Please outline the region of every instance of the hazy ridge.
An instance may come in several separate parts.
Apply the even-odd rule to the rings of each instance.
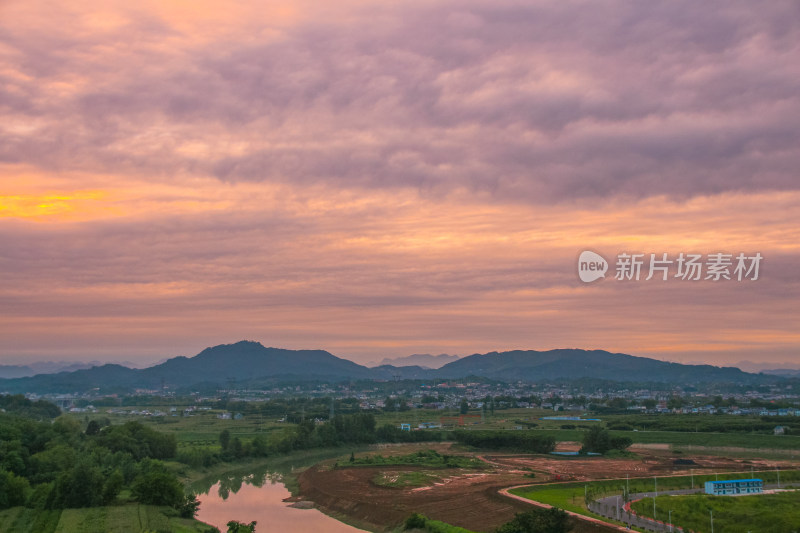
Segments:
[[[782,379],[778,376],[747,373],[737,368],[706,365],[686,365],[600,350],[562,349],[544,351],[520,350],[471,355],[446,364],[438,369],[429,369],[418,366],[383,365],[371,368],[335,356],[324,350],[289,350],[265,346],[254,341],[242,341],[208,348],[193,357],[176,357],[145,369],[134,369],[116,364],[107,364],[79,370],[0,380],[0,392],[83,392],[94,388],[104,392],[167,387],[174,390],[200,384],[220,386],[233,383],[259,386],[259,380],[275,379],[343,381],[365,379],[455,379],[475,376],[510,382],[589,378],[630,382],[656,382],[682,384],[722,382],[727,383],[761,383]]]

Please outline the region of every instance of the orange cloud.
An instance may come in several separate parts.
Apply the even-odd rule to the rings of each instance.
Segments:
[[[298,349],[315,345],[374,360],[375,351],[472,351],[509,348],[597,347],[678,358],[705,351],[717,358],[739,347],[778,354],[796,350],[800,194],[797,181],[800,72],[794,48],[800,25],[774,25],[795,15],[781,3],[758,7],[669,7],[655,11],[636,3],[570,9],[568,5],[503,2],[269,2],[155,1],[94,3],[82,0],[52,4],[0,2],[0,242],[0,319],[1,355],[96,346],[188,347],[249,338]],[[574,271],[577,254],[586,247],[602,253],[756,252],[765,255],[763,280],[753,285],[579,284]]]
[[[0,218],[16,218],[36,220],[75,220],[92,218],[101,212],[106,214],[114,209],[108,206],[106,193],[102,191],[71,191],[60,193],[34,194],[20,195],[0,195]]]

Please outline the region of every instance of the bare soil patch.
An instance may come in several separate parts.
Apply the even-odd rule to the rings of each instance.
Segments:
[[[299,475],[300,492],[303,497],[314,502],[322,509],[334,514],[342,514],[378,530],[388,530],[403,522],[412,512],[419,512],[431,518],[476,531],[489,532],[513,518],[514,514],[529,509],[528,504],[502,496],[497,492],[502,488],[516,485],[557,481],[587,481],[628,476],[632,478],[656,475],[680,475],[688,472],[688,467],[674,464],[675,456],[667,450],[648,448],[633,449],[640,453],[630,458],[567,458],[551,456],[515,454],[472,454],[488,464],[486,470],[442,469],[440,481],[421,487],[384,487],[372,482],[381,473],[398,473],[432,469],[418,466],[332,467],[332,462],[320,463]],[[744,461],[730,458],[709,456],[691,456],[684,454],[680,458],[695,461],[694,471],[741,471],[775,467],[776,461]],[[374,451],[383,455],[411,453],[420,449],[433,448],[442,453],[455,453],[447,443],[429,446],[409,445],[382,448]],[[574,533],[606,532],[614,530],[576,519]]]

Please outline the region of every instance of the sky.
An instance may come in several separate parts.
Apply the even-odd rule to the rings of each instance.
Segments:
[[[0,4],[0,365],[45,360],[155,361],[245,339],[281,348],[324,349],[360,363],[416,353],[470,354],[495,350],[573,348],[600,349],[681,362],[800,366],[800,10],[796,1],[472,1],[215,2],[200,0],[57,2],[2,0]],[[586,249],[608,261],[606,277],[586,284],[578,275],[578,257]],[[615,279],[620,254],[641,254],[646,262],[640,279]],[[698,254],[706,268],[699,280],[676,278],[679,254]],[[705,279],[711,254],[731,254],[730,279]],[[666,278],[645,279],[651,253],[673,260]],[[737,255],[761,256],[758,275],[736,279]]]

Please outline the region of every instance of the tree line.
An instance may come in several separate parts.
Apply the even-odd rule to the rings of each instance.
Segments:
[[[448,436],[448,432],[427,430],[413,431],[403,431],[392,425],[377,426],[375,416],[371,413],[360,412],[352,414],[340,414],[323,423],[307,419],[294,425],[246,440],[231,435],[229,430],[223,430],[219,436],[219,448],[193,448],[181,450],[177,453],[177,460],[195,468],[206,467],[225,461],[233,461],[249,457],[263,458],[299,450],[379,443],[442,441]]]
[[[175,458],[177,445],[174,435],[165,435],[136,422],[128,422],[119,426],[105,427],[90,423],[84,431],[78,419],[65,415],[55,416],[59,411],[19,398],[0,397],[0,404],[18,406],[15,412],[0,413],[0,509],[16,506],[26,506],[37,510],[102,506],[115,502],[120,491],[127,488],[140,503],[175,507],[185,516],[193,516],[197,506],[194,496],[184,494],[183,485],[161,460]],[[33,419],[44,416],[44,420]]]
[[[554,450],[556,442],[554,437],[537,435],[524,431],[474,431],[456,430],[451,434],[457,442],[478,448],[483,448],[495,450],[508,450],[526,453],[548,453]]]

